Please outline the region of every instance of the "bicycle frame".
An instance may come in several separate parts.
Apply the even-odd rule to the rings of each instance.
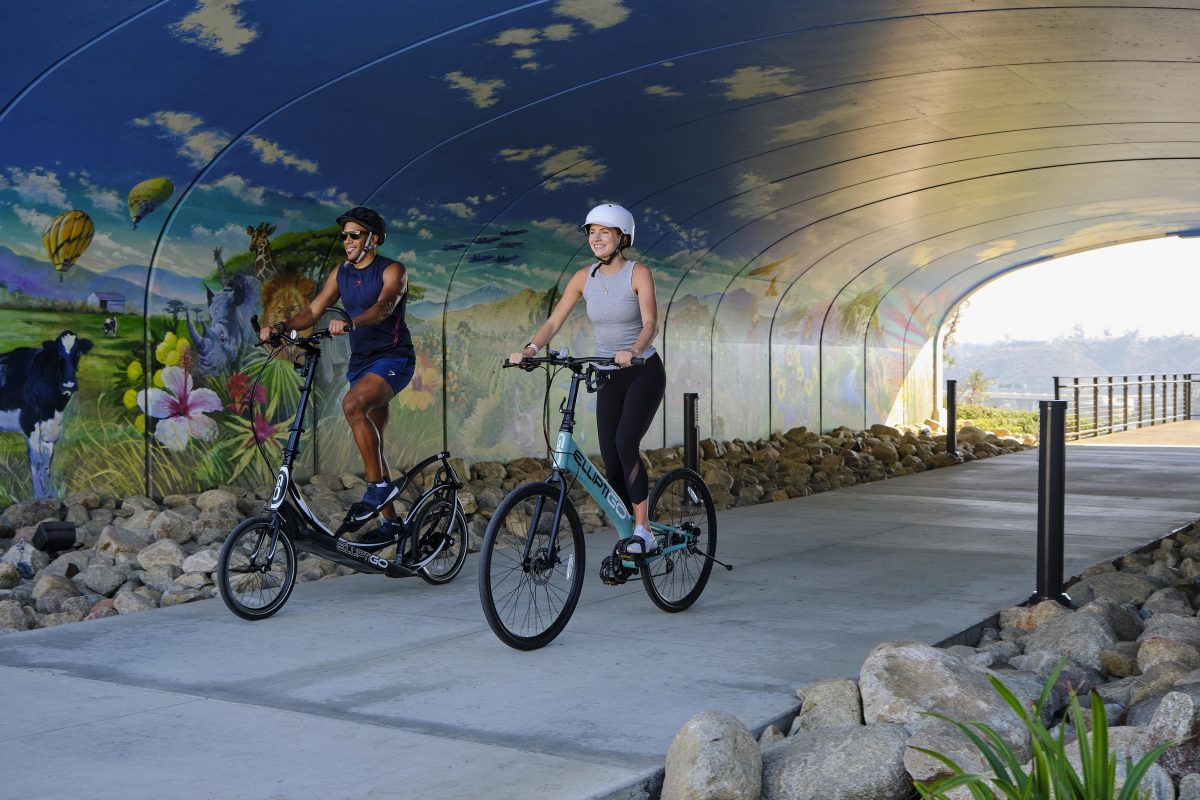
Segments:
[[[298,368],[303,378],[300,398],[283,453],[283,458],[267,508],[272,518],[272,534],[267,557],[273,557],[281,529],[285,529],[298,549],[353,568],[381,572],[393,577],[412,576],[441,553],[441,546],[419,563],[404,565],[379,557],[376,553],[394,544],[400,545],[404,536],[411,536],[415,553],[416,535],[410,524],[427,499],[439,493],[448,493],[453,506],[457,506],[457,494],[463,485],[450,464],[448,451],[442,451],[423,460],[391,483],[401,494],[419,473],[434,463],[440,461],[439,479],[413,503],[407,516],[401,521],[405,533],[391,539],[370,543],[352,542],[341,535],[359,529],[365,522],[352,523],[347,520],[335,530],[330,530],[310,509],[292,475],[294,463],[300,452],[300,439],[321,352],[320,348],[308,342],[296,343],[306,354],[303,366]]]
[[[593,367],[572,370],[571,381],[567,399],[563,407],[563,416],[553,453],[552,472],[548,482],[559,486],[559,508],[566,502],[567,482],[562,477],[564,473],[580,477],[586,490],[617,531],[619,540],[629,537],[634,533],[634,521],[626,505],[593,463],[574,442],[575,409],[580,383],[585,383],[589,391],[594,391]],[[665,555],[688,547],[692,537],[690,533],[662,523],[651,521],[649,525],[653,533],[679,534],[680,541],[663,547],[643,557],[645,561],[651,562]],[[555,519],[549,538],[549,549],[553,551],[559,532],[560,516]],[[529,558],[530,541],[526,541],[524,557]],[[624,559],[624,565],[631,568],[635,566],[633,562]]]

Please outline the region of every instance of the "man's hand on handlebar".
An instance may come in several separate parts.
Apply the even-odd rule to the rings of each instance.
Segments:
[[[328,327],[328,331],[331,336],[336,336],[343,335],[353,330],[353,324],[350,320],[335,319],[330,321]]]
[[[281,322],[270,326],[264,326],[259,329],[259,336],[260,342],[267,342],[274,336],[283,336],[284,326]]]

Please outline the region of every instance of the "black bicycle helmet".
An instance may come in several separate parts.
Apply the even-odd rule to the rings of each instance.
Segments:
[[[351,209],[338,217],[336,221],[339,227],[344,226],[345,222],[352,221],[358,224],[378,237],[377,244],[382,245],[386,238],[386,224],[381,215],[371,208],[359,206]]]

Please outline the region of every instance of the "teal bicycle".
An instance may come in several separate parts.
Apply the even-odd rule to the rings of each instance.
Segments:
[[[528,371],[545,366],[571,371],[570,391],[560,410],[563,416],[553,453],[551,473],[545,481],[527,483],[514,488],[499,505],[487,529],[481,546],[478,578],[481,603],[490,628],[503,643],[520,650],[532,650],[548,644],[563,630],[576,607],[582,588],[585,565],[584,534],[579,516],[568,491],[578,479],[619,534],[612,552],[601,562],[600,577],[606,585],[619,585],[639,575],[652,602],[667,613],[685,610],[701,596],[714,563],[733,569],[715,558],[717,535],[716,511],[706,482],[694,469],[676,468],[659,479],[649,495],[650,527],[656,538],[656,546],[644,553],[627,551],[635,524],[630,510],[574,441],[575,407],[581,384],[591,393],[602,387],[607,372],[595,367],[615,364],[611,358],[571,358],[565,349],[542,357],[527,358],[516,366]]]

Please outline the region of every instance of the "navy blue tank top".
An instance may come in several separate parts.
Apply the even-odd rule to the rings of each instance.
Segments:
[[[351,354],[349,362],[350,372],[383,357],[415,357],[411,335],[405,321],[407,290],[389,316],[375,324],[357,326],[350,332]],[[343,306],[351,317],[358,316],[377,302],[383,286],[383,272],[393,261],[377,254],[370,264],[360,269],[344,261],[338,269],[337,282]]]

